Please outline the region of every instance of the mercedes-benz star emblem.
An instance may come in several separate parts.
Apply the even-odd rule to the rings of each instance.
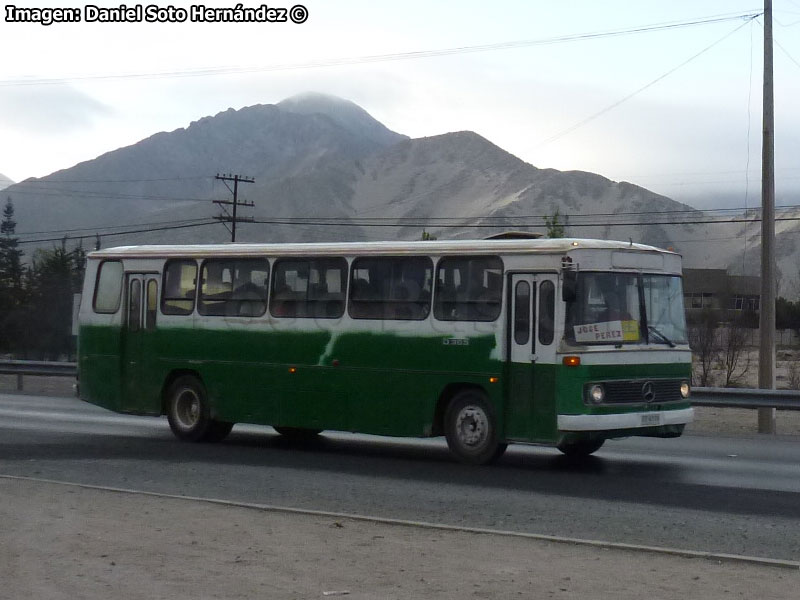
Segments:
[[[646,403],[652,403],[655,399],[655,392],[654,387],[652,382],[648,381],[642,387],[642,396]]]

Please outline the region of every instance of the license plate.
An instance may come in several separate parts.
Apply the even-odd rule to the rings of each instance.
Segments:
[[[656,426],[661,424],[661,415],[656,413],[657,414],[641,414],[641,426]]]

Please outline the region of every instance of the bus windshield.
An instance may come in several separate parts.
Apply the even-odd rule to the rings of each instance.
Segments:
[[[584,272],[578,274],[575,300],[567,304],[566,325],[565,335],[567,342],[575,344],[665,344],[671,346],[687,343],[687,337],[681,281],[679,276],[665,275],[595,272]]]

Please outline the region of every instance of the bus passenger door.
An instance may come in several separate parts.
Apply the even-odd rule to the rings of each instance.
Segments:
[[[530,438],[532,415],[533,385],[533,369],[535,345],[535,337],[533,333],[533,322],[536,293],[536,277],[531,274],[510,274],[508,289],[508,325],[507,338],[508,342],[507,361],[507,392],[505,422],[506,438],[524,440]]]
[[[535,317],[533,332],[536,336],[533,357],[533,399],[531,429],[532,437],[537,440],[552,441],[557,432],[556,418],[557,394],[557,375],[560,366],[556,362],[557,339],[561,334],[556,322],[556,303],[558,279],[557,274],[538,274],[536,278],[538,285],[537,296],[534,309]]]
[[[507,359],[508,379],[505,421],[507,438],[527,441],[548,440],[555,434],[555,332],[555,294],[557,275],[518,273],[509,275],[508,302],[508,346]]]
[[[160,414],[160,400],[158,392],[158,379],[151,370],[155,362],[155,341],[158,300],[158,281],[155,274],[131,273],[126,276],[126,290],[125,315],[122,334],[122,392],[121,411],[139,414]]]

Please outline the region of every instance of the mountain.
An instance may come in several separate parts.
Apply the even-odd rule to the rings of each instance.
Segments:
[[[302,94],[275,104],[227,110],[191,123],[188,127],[162,133],[48,176],[15,184],[6,190],[15,202],[18,233],[42,232],[38,239],[60,239],[68,229],[71,235],[102,233],[102,246],[147,243],[223,242],[231,238],[222,225],[211,220],[221,209],[211,200],[230,200],[231,192],[213,176],[218,173],[236,173],[255,178],[255,183],[239,183],[240,199],[254,202],[254,207],[242,207],[241,214],[255,217],[256,223],[239,224],[236,241],[306,241],[419,239],[423,229],[439,237],[482,237],[506,229],[543,229],[545,215],[571,215],[567,232],[573,236],[621,239],[674,248],[684,255],[686,266],[725,267],[738,265],[748,272],[759,272],[751,259],[757,246],[754,239],[744,255],[742,242],[754,233],[735,224],[707,225],[702,212],[629,183],[612,181],[594,173],[535,168],[473,132],[463,131],[416,139],[393,132],[351,101],[319,94]],[[779,263],[785,272],[796,270],[794,240]],[[175,228],[176,224],[193,225],[192,220],[203,220],[203,227]],[[138,234],[111,235],[116,230],[142,229]],[[795,222],[785,224],[790,238]],[[612,220],[620,226],[601,225]]]
[[[306,116],[323,115],[329,118],[343,128],[363,139],[373,142],[380,148],[408,138],[390,130],[381,123],[374,119],[363,109],[352,102],[333,96],[311,92],[294,96],[280,102],[275,106],[284,111]]]
[[[12,180],[1,173],[0,174],[0,190],[2,190],[14,184]]]
[[[40,179],[30,179],[11,187],[8,191],[14,199],[19,232],[50,232],[59,237],[65,229],[108,230],[108,225],[127,225],[212,217],[219,212],[211,199],[230,199],[230,192],[213,176],[218,173],[233,172],[254,177],[260,181],[295,177],[314,170],[318,164],[359,159],[406,137],[390,131],[353,103],[338,99],[325,110],[318,95],[287,100],[288,109],[272,105],[259,105],[236,110],[231,109],[191,123],[188,127],[156,134],[131,146],[119,149]],[[219,226],[203,230],[176,230],[110,238],[111,243],[210,241],[225,241],[228,234]],[[251,192],[242,184],[243,195]],[[317,104],[315,113],[309,103]]]

